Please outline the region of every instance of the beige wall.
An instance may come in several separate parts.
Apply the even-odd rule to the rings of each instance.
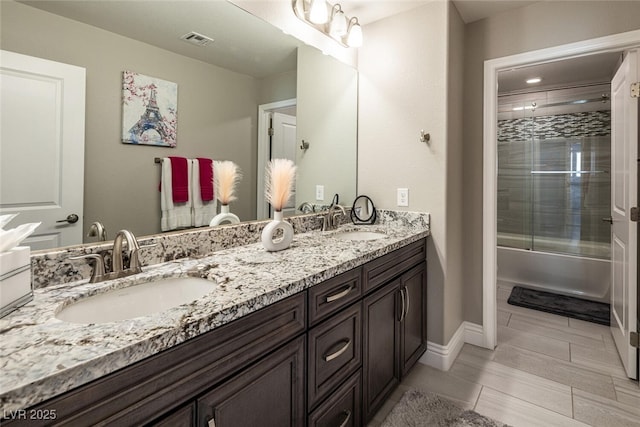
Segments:
[[[360,74],[358,133],[358,193],[369,195],[379,208],[430,212],[432,224],[432,237],[429,241],[428,254],[428,341],[442,344],[447,343],[462,321],[461,286],[459,270],[461,241],[459,216],[449,212],[460,211],[461,197],[453,194],[460,191],[461,174],[460,165],[461,137],[461,81],[463,26],[455,9],[450,8],[448,2],[438,1],[373,23],[362,28],[367,42],[359,49],[358,66]],[[396,207],[396,190],[399,186],[409,188],[409,208]],[[431,134],[431,141],[428,145],[419,141],[421,128]]]
[[[300,46],[298,50],[298,82],[297,92],[299,102],[306,107],[297,109],[297,146],[303,139],[311,145],[307,151],[296,149],[296,163],[298,167],[296,186],[295,203],[298,207],[303,202],[324,205],[330,205],[334,194],[339,194],[339,203],[350,207],[356,195],[357,129],[357,96],[358,78],[356,69],[346,65],[310,46]],[[316,200],[315,185],[324,185],[324,200]]]
[[[160,167],[153,162],[154,157],[177,156],[193,157],[201,156],[235,161],[243,171],[244,177],[238,189],[239,197],[231,208],[242,220],[255,218],[256,205],[257,129],[257,104],[295,97],[295,75],[284,75],[261,82],[249,76],[229,71],[96,28],[10,1],[1,1],[1,48],[25,54],[85,67],[87,71],[85,178],[85,226],[96,220],[103,221],[111,236],[119,229],[126,228],[140,236],[160,231],[160,205],[158,187]],[[147,146],[135,146],[121,143],[121,76],[123,70],[130,70],[178,83],[178,144],[176,149]]]
[[[463,114],[464,94],[463,87],[464,65],[464,23],[453,4],[449,2],[447,51],[448,55],[446,76],[447,80],[447,168],[446,181],[447,231],[446,235],[447,245],[447,271],[445,291],[444,334],[445,339],[442,344],[447,344],[464,319],[463,306],[462,302],[464,293],[462,268],[464,240],[463,226],[466,216],[463,207],[463,188],[462,184],[463,170],[462,156],[463,152]]]
[[[463,194],[465,218],[463,231],[465,242],[461,267],[464,274],[464,304],[465,320],[482,325],[482,218],[483,114],[483,67],[486,60],[623,32],[640,28],[640,1],[554,1],[536,3],[467,25],[465,33],[465,47],[464,86],[465,98],[464,109]]]

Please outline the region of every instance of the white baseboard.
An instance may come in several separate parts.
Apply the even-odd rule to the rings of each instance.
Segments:
[[[466,342],[478,346],[483,346],[483,330],[482,326],[470,322],[464,321],[454,334],[447,345],[441,345],[427,341],[427,349],[424,355],[420,358],[419,362],[444,371],[448,371]]]

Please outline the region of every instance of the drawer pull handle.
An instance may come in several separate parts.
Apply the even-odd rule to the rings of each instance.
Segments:
[[[343,422],[341,423],[339,427],[345,427],[347,426],[349,421],[350,421],[351,415],[352,414],[351,411],[347,410],[343,412],[345,414],[345,418]]]
[[[328,362],[338,357],[344,353],[347,350],[351,343],[351,339],[346,339],[344,344],[340,349],[335,352],[328,355],[323,356],[323,359],[327,362]]]
[[[351,290],[352,289],[351,285],[348,285],[344,290],[332,295],[327,296],[326,299],[326,303],[329,303],[340,299],[347,295]]]

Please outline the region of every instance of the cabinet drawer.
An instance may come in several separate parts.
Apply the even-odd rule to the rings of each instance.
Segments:
[[[365,293],[369,292],[382,285],[417,264],[426,260],[426,239],[423,239],[396,250],[384,256],[365,264],[362,269],[363,291]]]
[[[332,394],[315,410],[309,415],[308,424],[309,427],[358,427],[362,425],[361,417],[361,372],[359,370]]]
[[[309,409],[311,409],[333,390],[346,378],[361,366],[361,305],[357,303],[319,325],[308,332],[308,391]]]
[[[308,293],[309,321],[310,327],[316,324],[321,320],[328,317],[342,308],[347,306],[354,301],[360,298],[362,290],[361,269],[357,268],[339,275],[313,287],[309,288]]]

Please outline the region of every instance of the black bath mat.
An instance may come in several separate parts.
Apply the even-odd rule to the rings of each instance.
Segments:
[[[583,299],[515,286],[512,291],[508,301],[509,304],[569,317],[609,326],[610,324],[610,305],[605,303],[596,302]]]

